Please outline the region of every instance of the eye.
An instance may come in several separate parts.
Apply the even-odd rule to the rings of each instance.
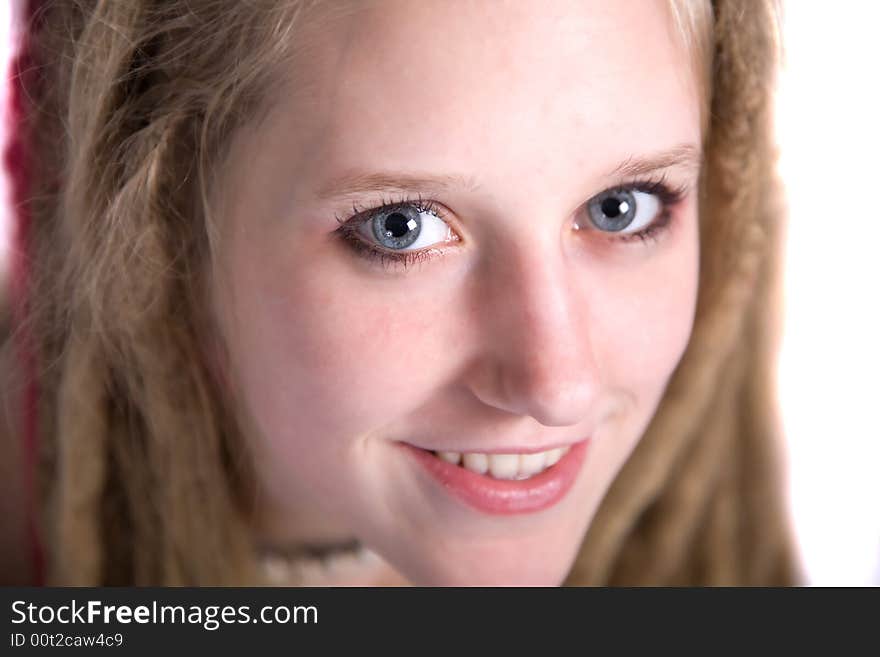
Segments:
[[[408,202],[383,207],[371,212],[370,216],[357,227],[357,232],[371,242],[392,251],[413,251],[455,239],[452,230],[433,208],[419,206]]]
[[[640,191],[618,188],[602,192],[591,199],[587,205],[587,212],[591,223],[598,229],[605,232],[622,233],[636,233],[648,227],[663,209],[663,202],[657,195]]]

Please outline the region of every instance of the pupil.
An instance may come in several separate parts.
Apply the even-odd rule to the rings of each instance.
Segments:
[[[617,217],[620,213],[620,201],[612,198],[607,198],[601,202],[601,211],[607,216],[612,218]]]
[[[386,218],[385,223],[386,230],[393,237],[398,238],[403,236],[409,231],[408,222],[409,221],[403,213],[396,212],[391,214]]]

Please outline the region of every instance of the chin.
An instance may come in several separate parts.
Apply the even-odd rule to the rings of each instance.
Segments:
[[[411,580],[415,586],[462,587],[471,586],[502,587],[554,587],[558,586],[564,581],[569,569],[569,563],[557,568],[540,567],[533,569],[483,567],[451,569],[447,567],[424,574],[424,578],[416,577]]]
[[[453,587],[481,586],[494,587],[506,586],[553,587],[561,585],[570,571],[576,550],[572,550],[570,555],[540,553],[536,554],[532,551],[518,551],[503,550],[504,554],[482,556],[466,555],[456,558],[446,555],[428,560],[405,559],[405,563],[401,563],[399,569],[414,586]]]

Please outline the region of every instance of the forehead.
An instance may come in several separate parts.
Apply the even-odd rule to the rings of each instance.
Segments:
[[[285,138],[293,151],[309,154],[311,173],[369,165],[376,168],[442,170],[488,175],[522,175],[525,168],[551,174],[556,167],[579,167],[584,175],[602,170],[634,154],[661,150],[686,141],[699,142],[699,104],[688,56],[674,34],[666,0],[486,1],[387,0],[346,4],[346,10],[302,26],[308,52],[291,63],[277,106],[279,119],[290,127]]]

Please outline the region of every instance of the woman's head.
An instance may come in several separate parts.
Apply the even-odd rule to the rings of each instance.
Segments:
[[[69,581],[134,577],[137,581],[226,581],[250,575],[227,567],[247,561],[251,545],[354,537],[367,543],[413,581],[424,583],[560,583],[603,496],[650,423],[691,335],[698,290],[703,149],[708,135],[713,8],[706,2],[453,3],[232,3],[191,0],[185,3],[110,3],[86,13],[70,83],[70,145],[59,225],[46,231],[43,263],[55,262],[63,277],[41,282],[61,311],[44,306],[45,359],[60,358],[47,433],[57,436],[56,463],[66,470],[53,496],[58,538],[73,547],[59,562],[60,577]],[[537,454],[559,447],[572,448],[556,467]]]
[[[579,3],[518,3],[501,10],[493,3],[357,3],[309,36],[310,48],[289,64],[264,119],[237,132],[217,187],[218,243],[213,280],[219,334],[228,350],[230,379],[249,418],[261,497],[275,540],[299,538],[297,518],[323,522],[325,531],[362,538],[417,582],[558,584],[567,572],[594,509],[650,419],[691,332],[698,277],[698,184],[701,152],[700,85],[689,68],[690,54],[677,36],[667,3]],[[490,468],[489,479],[535,475],[540,457],[526,455],[585,442],[586,454],[567,495],[544,497],[543,489],[568,484],[530,479],[475,494],[468,483],[437,482],[408,448],[464,454],[464,469]]]

